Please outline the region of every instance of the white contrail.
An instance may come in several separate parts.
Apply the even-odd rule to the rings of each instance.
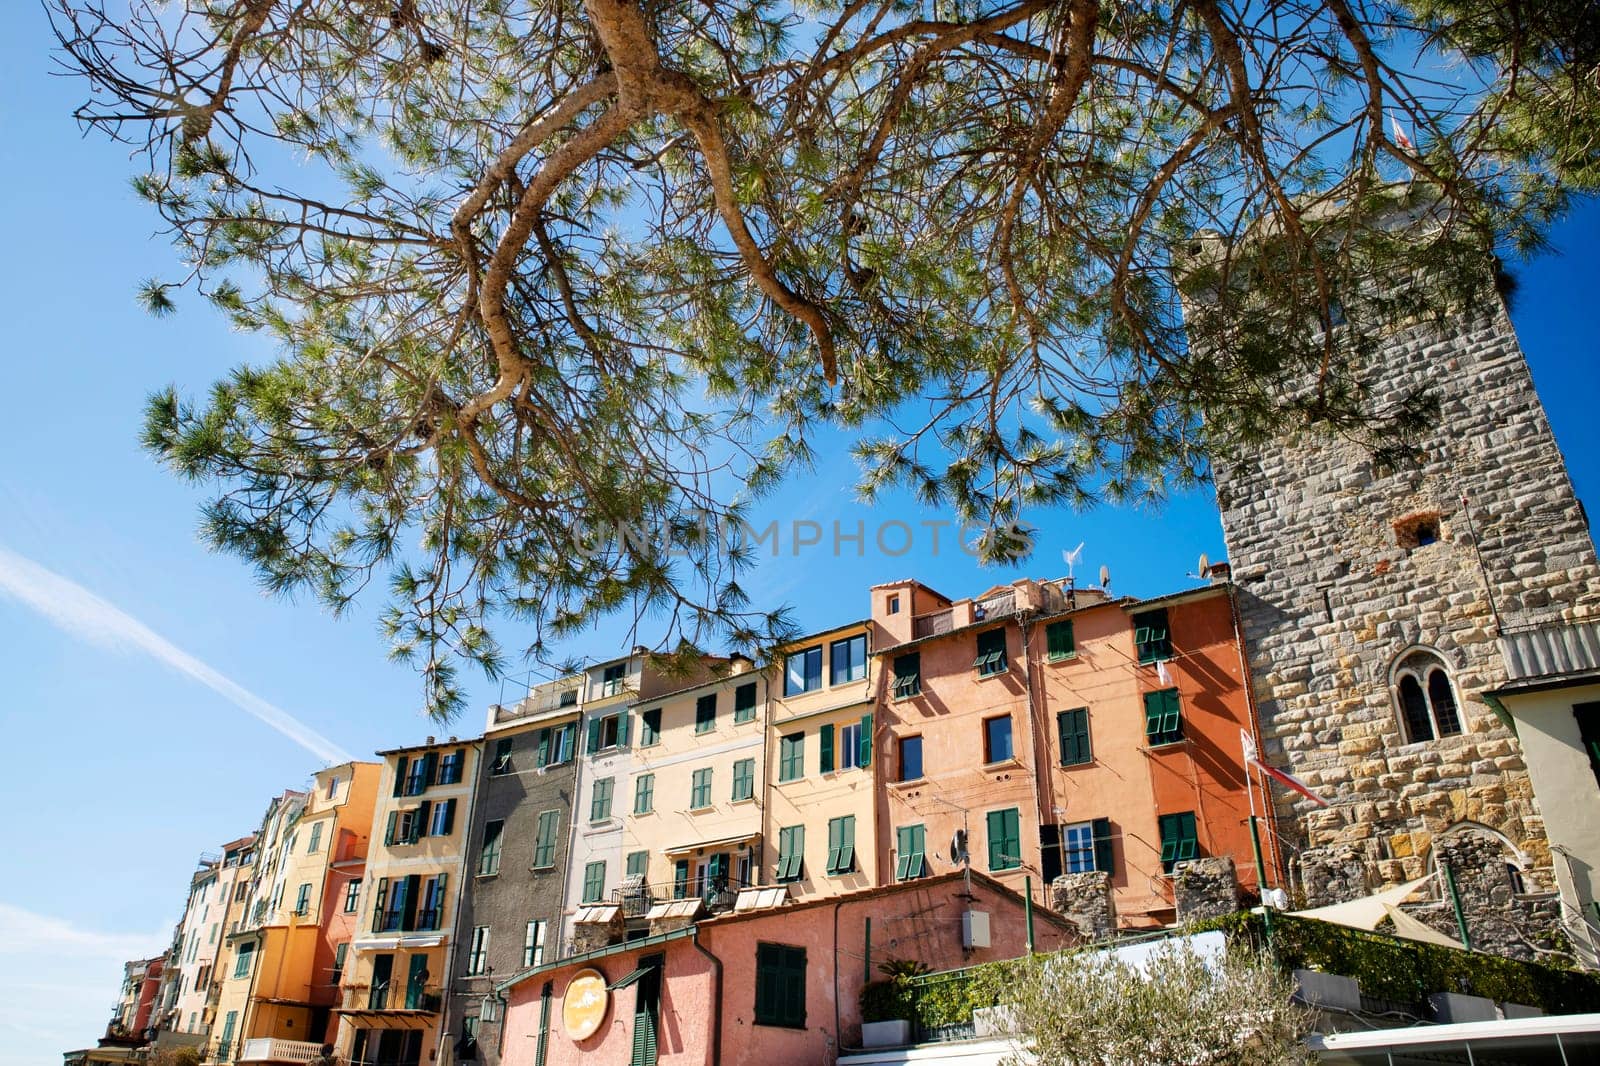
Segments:
[[[179,648],[130,615],[76,583],[0,546],[0,594],[7,594],[41,614],[66,633],[95,644],[122,652],[138,651],[199,682],[328,763],[336,764],[352,760],[340,747],[288,713],[248,691],[213,668]]]

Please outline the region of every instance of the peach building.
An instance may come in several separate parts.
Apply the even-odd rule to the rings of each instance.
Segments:
[[[866,981],[877,978],[876,963],[892,958],[916,960],[937,971],[1022,955],[1028,948],[1029,916],[1023,900],[1000,883],[974,871],[969,887],[958,873],[816,898],[769,909],[725,914],[641,940],[619,943],[526,970],[498,987],[506,1000],[505,1063],[522,1066],[596,1063],[824,1063],[861,1043],[859,998]],[[1039,951],[1055,950],[1074,942],[1066,921],[1037,907],[1032,912],[1033,937]],[[963,929],[979,926],[984,935],[967,938]]]
[[[875,677],[868,622],[862,621],[809,635],[781,649],[772,672],[770,723],[767,728],[765,779],[769,784],[763,833],[766,844],[763,882],[787,884],[792,898],[838,895],[880,883],[873,794]]]
[[[730,658],[721,677],[673,690],[635,705],[622,743],[633,742],[630,774],[616,776],[601,805],[592,787],[590,807],[578,813],[593,825],[607,817],[618,817],[622,828],[621,895],[600,899],[602,903],[622,902],[629,921],[642,922],[658,901],[699,900],[712,909],[729,907],[738,888],[756,883],[762,849],[762,803],[767,775],[763,750],[768,680],[746,658]]]
[[[1240,736],[1254,730],[1229,586],[1222,583],[1151,600],[1108,599],[1100,589],[1076,589],[1066,582],[1019,581],[955,602],[912,580],[872,589],[872,632],[880,673],[879,861],[886,881],[959,868],[962,845],[971,864],[1021,892],[1030,883],[1039,899],[1058,875],[1098,870],[1109,873],[1120,923],[1140,927],[1174,919],[1173,869],[1181,861],[1209,856],[1231,857],[1246,895],[1257,891]]]
[[[474,945],[454,942],[455,913],[481,749],[481,740],[428,741],[421,745],[384,751],[363,878],[355,900],[355,931],[342,963],[335,1046],[345,1063],[411,1066],[436,1060],[441,1050],[443,991],[451,971],[452,951],[474,951]]]

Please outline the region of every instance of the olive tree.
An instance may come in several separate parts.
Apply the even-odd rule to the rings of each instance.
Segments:
[[[1217,955],[1203,955],[1182,941],[1162,946],[1136,966],[1111,952],[1089,951],[1030,957],[1017,963],[1000,999],[1032,1064],[1039,1066],[1123,1066],[1130,1063],[1170,1066],[1290,1066],[1311,1061],[1303,1040],[1310,1027],[1311,1013],[1291,1000],[1291,983],[1269,959],[1237,946]]]
[[[169,388],[149,400],[145,445],[177,472],[213,487],[203,526],[211,544],[249,560],[269,589],[310,591],[337,611],[375,579],[387,584],[394,651],[421,664],[435,713],[456,709],[455,663],[505,664],[496,618],[531,626],[531,654],[619,610],[650,621],[656,647],[759,646],[784,629],[781,609],[751,602],[740,583],[752,546],[737,534],[750,502],[809,464],[821,432],[853,438],[865,498],[898,487],[977,526],[983,558],[1016,556],[1030,509],[1158,498],[1206,476],[1208,455],[1310,422],[1391,442],[1418,424],[1421,401],[1379,411],[1364,406],[1362,362],[1386,308],[1340,300],[1374,270],[1425,271],[1442,282],[1407,314],[1462,307],[1497,243],[1534,248],[1570,189],[1596,185],[1594,5],[1476,5],[1457,0],[1131,3],[1114,0],[728,0],[47,0],[63,66],[88,88],[77,120],[135,150],[135,184],[181,255],[177,269],[140,289],[151,311],[169,313],[188,289],[273,345],[274,358],[228,371],[199,399]],[[1223,313],[1185,324],[1177,267],[1197,234],[1230,248],[1207,282]],[[1405,231],[1366,223],[1397,183],[1438,208]],[[1248,250],[1271,227],[1270,256]]]

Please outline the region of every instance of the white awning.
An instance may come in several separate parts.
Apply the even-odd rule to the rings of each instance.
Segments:
[[[620,912],[620,907],[616,905],[581,906],[575,913],[573,920],[575,924],[600,923],[608,923],[615,919]]]
[[[752,830],[740,834],[693,842],[670,847],[665,850],[666,855],[679,855],[701,850],[722,848],[737,844],[743,844],[760,836],[759,830]]]
[[[647,919],[653,921],[658,919],[683,917],[692,918],[696,916],[701,909],[702,901],[698,896],[684,899],[670,900],[655,904],[646,915]]]
[[[787,885],[779,885],[741,889],[737,896],[734,907],[735,912],[745,912],[778,907],[789,901],[789,891]]]
[[[1372,895],[1329,906],[1294,912],[1290,912],[1295,916],[1314,919],[1371,931],[1388,916],[1388,907],[1397,906],[1412,895],[1435,876],[1431,874],[1418,879]]]
[[[1388,917],[1392,920],[1396,934],[1405,938],[1453,948],[1463,948],[1459,939],[1449,936],[1391,905],[1386,907]]]

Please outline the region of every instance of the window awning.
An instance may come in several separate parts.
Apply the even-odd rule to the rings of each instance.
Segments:
[[[640,980],[648,973],[656,968],[656,964],[652,963],[640,966],[609,985],[608,989],[613,991],[626,988]]]
[[[621,912],[618,905],[591,905],[579,907],[573,918],[574,924],[601,923],[609,923]]]
[[[667,848],[664,854],[671,855],[679,855],[701,850],[719,848],[748,842],[757,838],[761,835],[758,829],[729,836],[683,844]]]
[[[686,898],[664,901],[654,905],[646,916],[647,920],[653,921],[669,918],[685,917],[692,918],[697,916],[702,906],[702,900],[698,895]]]
[[[787,885],[777,885],[742,889],[738,894],[734,908],[735,912],[742,912],[780,907],[789,901],[789,891]]]

